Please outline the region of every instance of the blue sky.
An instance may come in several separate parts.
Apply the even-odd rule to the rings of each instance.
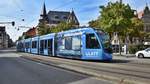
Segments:
[[[7,32],[13,40],[14,42],[20,36],[21,36],[23,31],[29,30],[27,29],[23,29],[23,28],[18,31],[18,30],[14,28],[17,28],[19,26],[24,26],[31,27],[36,26],[40,17],[41,9],[42,11],[42,6],[44,2],[44,0],[1,0],[0,3],[0,22],[9,21],[15,21],[17,26],[13,27],[10,25],[6,25],[7,29]],[[78,18],[81,25],[87,25],[88,22],[95,19],[99,16],[99,6],[104,5],[108,5],[106,4],[110,1],[114,2],[118,0],[45,0],[46,7],[47,9],[47,13],[49,10],[66,11],[71,11],[72,9],[74,10],[77,17]],[[123,0],[123,4],[124,3],[128,4],[127,3],[134,9],[139,10],[137,11],[142,11],[147,3],[150,8],[150,0]],[[22,21],[23,18],[26,21]]]

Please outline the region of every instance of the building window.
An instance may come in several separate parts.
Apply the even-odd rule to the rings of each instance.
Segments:
[[[68,18],[65,16],[62,18],[66,20]]]
[[[59,19],[59,15],[58,17],[56,14],[55,19]]]
[[[59,24],[61,22],[59,21],[52,21],[54,25],[55,24]]]

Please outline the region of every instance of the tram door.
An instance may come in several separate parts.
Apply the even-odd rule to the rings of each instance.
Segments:
[[[44,54],[44,40],[40,40],[40,54]]]
[[[100,52],[102,52],[101,48],[100,47],[100,43],[99,45],[98,39],[95,34],[91,33],[90,34],[86,34],[85,37],[85,41],[84,45],[85,43],[84,50],[84,54],[85,58],[92,58],[95,59],[93,58],[97,59],[97,57],[99,57]]]
[[[52,56],[53,48],[53,39],[48,39],[48,55]]]

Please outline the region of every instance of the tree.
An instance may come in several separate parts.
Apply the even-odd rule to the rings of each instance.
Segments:
[[[39,26],[38,31],[39,35],[44,35],[50,33],[55,33],[63,31],[70,29],[74,27],[73,23],[69,22],[71,23],[67,22],[61,22],[56,26],[50,26],[45,23],[46,22],[41,22],[40,24],[39,22],[38,28]]]
[[[127,28],[132,25],[131,18],[135,17],[134,16],[134,12],[130,7],[129,5],[121,4],[120,2],[112,3],[110,1],[106,7],[102,6],[100,7],[101,9],[100,14],[101,12],[101,17],[98,19],[102,20],[100,22],[102,28],[104,28],[104,30],[111,34],[114,32],[117,32],[121,38],[122,37],[125,36],[127,31]]]
[[[128,35],[130,36],[130,41],[132,41],[132,38],[137,37],[141,39],[145,39],[142,37],[146,35],[145,34],[143,30],[143,21],[137,17],[133,17],[131,20],[132,25],[129,27],[127,31],[128,31]]]
[[[47,24],[44,20],[42,23],[41,21],[38,25],[38,34],[40,35],[44,35],[50,33],[51,33],[51,31],[49,25],[47,25]]]
[[[100,26],[100,20],[98,18],[97,20],[93,20],[88,23],[90,27],[98,28],[102,28]]]
[[[64,22],[62,22],[56,26],[53,26],[49,29],[51,29],[51,32],[55,32],[55,33],[63,31],[68,30],[74,27],[72,23]]]
[[[116,3],[109,2],[107,6],[100,6],[101,11],[100,12],[101,15],[99,16],[97,20],[94,20],[89,22],[89,26],[94,27],[101,28],[107,32],[109,33],[110,37],[112,37],[113,33],[116,32],[118,34],[119,38],[120,41],[118,42],[124,42],[128,35],[129,37],[130,35],[130,39],[132,39],[134,37],[140,37],[145,34],[141,31],[142,29],[140,28],[143,28],[143,24],[142,20],[138,19],[136,15],[134,14],[135,10],[132,10],[128,4],[126,5],[119,2],[114,2]]]

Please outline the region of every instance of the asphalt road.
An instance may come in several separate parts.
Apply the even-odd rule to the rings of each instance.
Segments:
[[[70,71],[65,70],[51,66],[46,65],[36,62],[31,61],[21,58],[20,58],[18,54],[14,53],[14,51],[10,50],[0,50],[0,84],[111,84],[111,82],[102,80],[103,79],[97,79],[93,77]]]

